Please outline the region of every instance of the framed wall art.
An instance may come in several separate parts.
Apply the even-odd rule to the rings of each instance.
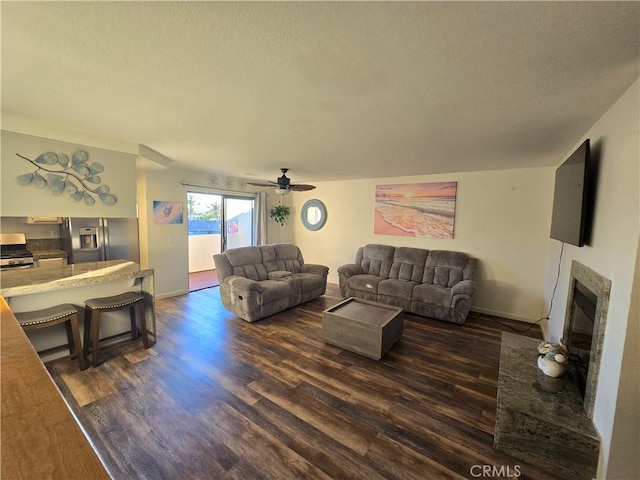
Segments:
[[[376,186],[375,207],[374,234],[408,236],[441,239],[453,239],[457,188],[457,182],[439,182],[431,183],[380,185]]]
[[[153,222],[157,224],[183,224],[183,202],[163,201],[153,201]]]

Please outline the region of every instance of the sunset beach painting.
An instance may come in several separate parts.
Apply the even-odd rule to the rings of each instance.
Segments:
[[[457,188],[457,182],[439,182],[435,183],[380,185],[376,186],[374,234],[408,236],[438,239],[453,239]]]

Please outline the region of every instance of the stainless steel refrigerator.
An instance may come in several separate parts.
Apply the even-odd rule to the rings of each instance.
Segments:
[[[81,263],[119,259],[124,259],[139,263],[139,239],[137,218],[65,218],[61,227],[61,247],[69,253],[69,263]]]

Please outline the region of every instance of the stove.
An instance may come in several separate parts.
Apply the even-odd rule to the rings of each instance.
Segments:
[[[34,267],[34,260],[33,253],[26,248],[26,235],[22,233],[13,233],[11,234],[0,234],[0,269],[22,269]]]

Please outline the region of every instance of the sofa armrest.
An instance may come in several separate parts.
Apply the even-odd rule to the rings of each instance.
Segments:
[[[239,291],[247,292],[251,291],[262,292],[263,288],[260,282],[255,281],[241,276],[234,275],[226,278],[224,283],[227,283],[231,289]]]
[[[347,264],[340,266],[337,270],[340,276],[350,277],[354,275],[361,274],[365,273],[363,269],[360,265],[354,264]]]
[[[463,295],[471,297],[475,294],[476,290],[476,282],[471,280],[463,280],[454,285],[451,289],[452,296]]]
[[[329,268],[327,266],[316,264],[306,264],[306,263],[300,266],[300,272],[305,273],[310,273],[319,275],[325,277],[328,275]]]

